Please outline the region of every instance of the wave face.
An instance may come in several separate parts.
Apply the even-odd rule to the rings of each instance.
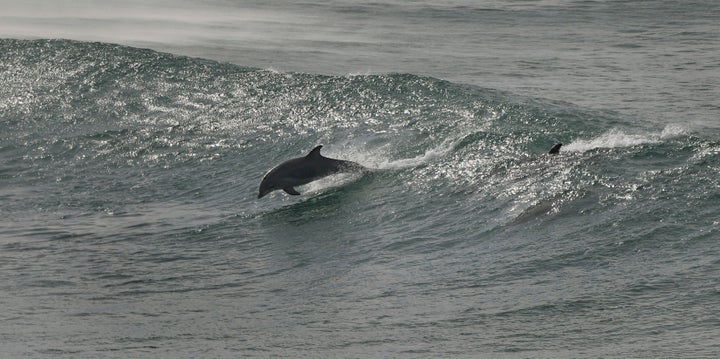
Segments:
[[[0,40],[0,229],[3,258],[0,280],[8,293],[4,341],[37,354],[80,353],[91,355],[113,349],[144,355],[163,348],[188,355],[198,353],[289,356],[316,353],[333,356],[384,355],[527,355],[622,356],[631,353],[704,354],[691,343],[712,342],[720,333],[709,317],[701,330],[684,320],[717,300],[720,181],[720,139],[713,133],[691,133],[678,124],[654,129],[607,111],[588,110],[565,103],[522,97],[500,91],[407,74],[327,76],[256,69],[114,45],[56,40]],[[302,196],[289,196],[279,191],[258,201],[258,184],[266,171],[286,159],[303,155],[320,143],[326,156],[355,161],[374,169],[371,176],[333,176],[299,188]],[[47,322],[40,340],[26,322]],[[565,144],[557,157],[545,154],[556,141]]]

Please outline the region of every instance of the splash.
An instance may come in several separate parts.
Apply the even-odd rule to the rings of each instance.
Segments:
[[[401,169],[415,167],[426,164],[447,154],[453,147],[453,143],[448,141],[436,147],[428,150],[423,154],[410,158],[404,158],[392,160],[386,160],[380,163],[377,167],[380,169]]]
[[[324,177],[299,187],[302,194],[315,194],[333,188],[340,187],[347,185],[360,179],[364,175],[361,173],[339,173],[330,176]]]
[[[563,148],[563,150],[573,152],[583,152],[598,148],[614,148],[635,146],[644,144],[659,143],[663,140],[679,136],[685,133],[685,129],[677,125],[668,125],[659,133],[633,134],[629,134],[617,129],[613,129],[595,138],[587,140],[579,139],[574,141]]]
[[[448,139],[416,156],[407,158],[394,158],[394,152],[391,145],[387,144],[371,149],[367,149],[367,143],[354,142],[341,144],[332,148],[328,148],[324,155],[329,157],[353,161],[358,163],[372,170],[384,170],[403,169],[415,167],[427,164],[444,156],[452,150],[459,139]]]

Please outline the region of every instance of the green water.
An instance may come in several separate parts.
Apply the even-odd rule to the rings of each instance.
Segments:
[[[692,131],[681,123],[653,126],[614,113],[410,74],[333,76],[261,70],[121,46],[85,42],[0,40],[0,229],[0,261],[5,329],[0,332],[1,347],[13,354],[89,356],[117,353],[145,356],[294,356],[298,354],[350,357],[383,356],[596,357],[642,353],[651,356],[702,356],[717,350],[717,304],[720,141],[717,133]],[[301,197],[277,191],[258,201],[257,189],[264,172],[283,161],[306,153],[320,143],[326,156],[354,161],[374,170],[370,175],[337,175],[300,187]],[[565,144],[557,157],[545,154],[556,141]]]

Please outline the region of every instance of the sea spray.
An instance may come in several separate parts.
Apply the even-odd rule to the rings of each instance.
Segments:
[[[645,144],[659,143],[665,140],[685,134],[686,130],[682,127],[678,125],[667,125],[660,133],[656,132],[633,134],[617,129],[613,129],[597,137],[588,140],[582,139],[577,139],[562,148],[563,151],[577,152],[583,152],[599,148],[615,148],[628,147]]]

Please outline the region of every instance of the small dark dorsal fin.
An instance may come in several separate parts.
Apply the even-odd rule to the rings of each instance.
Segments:
[[[322,157],[320,153],[321,148],[324,147],[321,145],[319,145],[312,150],[310,152],[307,156],[306,154],[306,158],[317,158]]]
[[[557,143],[552,147],[548,153],[551,154],[558,154],[562,145],[562,143]]]

